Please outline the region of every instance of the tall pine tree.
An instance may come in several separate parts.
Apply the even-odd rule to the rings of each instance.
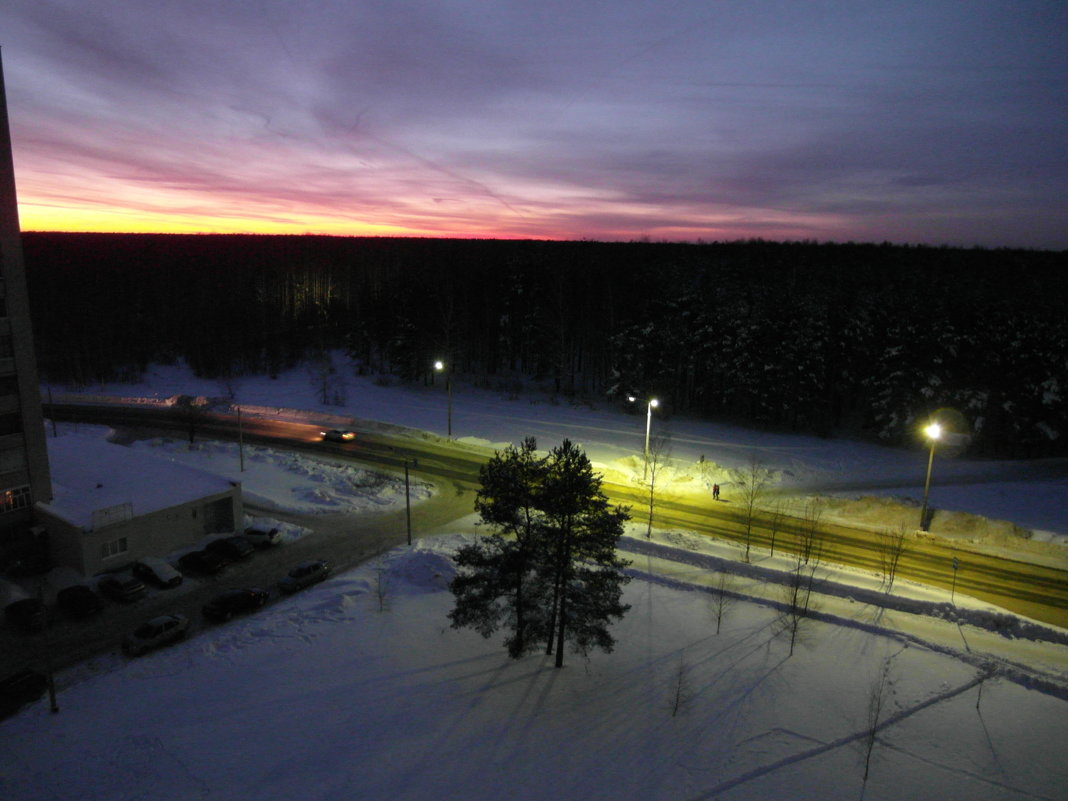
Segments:
[[[610,508],[589,460],[582,451],[566,440],[546,458],[537,458],[535,441],[529,437],[520,448],[510,447],[492,459],[481,471],[476,507],[483,521],[494,528],[494,534],[478,543],[461,548],[455,558],[459,571],[451,586],[457,603],[449,616],[454,627],[471,627],[487,638],[502,627],[511,632],[505,643],[513,659],[544,645],[548,654],[556,652],[556,667],[562,667],[565,641],[582,654],[595,647],[610,652],[615,642],[608,630],[611,620],[621,618],[629,607],[621,603],[622,588],[629,579],[621,572],[627,563],[616,556],[616,545],[629,514],[622,507]]]

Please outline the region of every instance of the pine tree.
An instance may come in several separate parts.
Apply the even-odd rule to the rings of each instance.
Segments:
[[[459,573],[450,585],[457,604],[449,615],[453,628],[470,627],[487,638],[503,627],[511,632],[504,644],[513,659],[544,645],[550,655],[556,647],[556,667],[562,666],[563,643],[568,642],[581,654],[595,647],[610,652],[615,642],[607,630],[611,620],[621,618],[628,607],[621,603],[622,588],[628,579],[621,571],[627,564],[616,556],[615,548],[628,516],[625,508],[610,509],[586,455],[567,440],[546,459],[536,457],[534,438],[527,438],[520,448],[511,447],[495,455],[481,472],[476,508],[484,522],[494,527],[494,533],[478,543],[460,548],[455,558]]]

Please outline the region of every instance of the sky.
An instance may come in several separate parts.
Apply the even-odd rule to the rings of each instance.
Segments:
[[[5,0],[0,6],[0,35],[23,230],[312,233],[355,235],[630,240],[811,239],[1066,249],[1068,237],[1068,6],[1058,0],[940,2],[903,0],[874,3],[692,0],[539,1],[385,0]]]

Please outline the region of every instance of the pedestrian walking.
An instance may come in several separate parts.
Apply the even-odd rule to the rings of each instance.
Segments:
[[[714,483],[712,488],[713,500],[719,500],[720,492],[720,488],[718,483]]]

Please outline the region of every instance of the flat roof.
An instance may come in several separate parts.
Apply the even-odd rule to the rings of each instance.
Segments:
[[[178,464],[123,446],[76,436],[62,436],[47,439],[53,487],[52,502],[39,504],[41,509],[74,525],[91,531],[95,513],[129,504],[134,517],[186,504],[201,498],[229,491],[234,486],[229,479],[198,469]]]

